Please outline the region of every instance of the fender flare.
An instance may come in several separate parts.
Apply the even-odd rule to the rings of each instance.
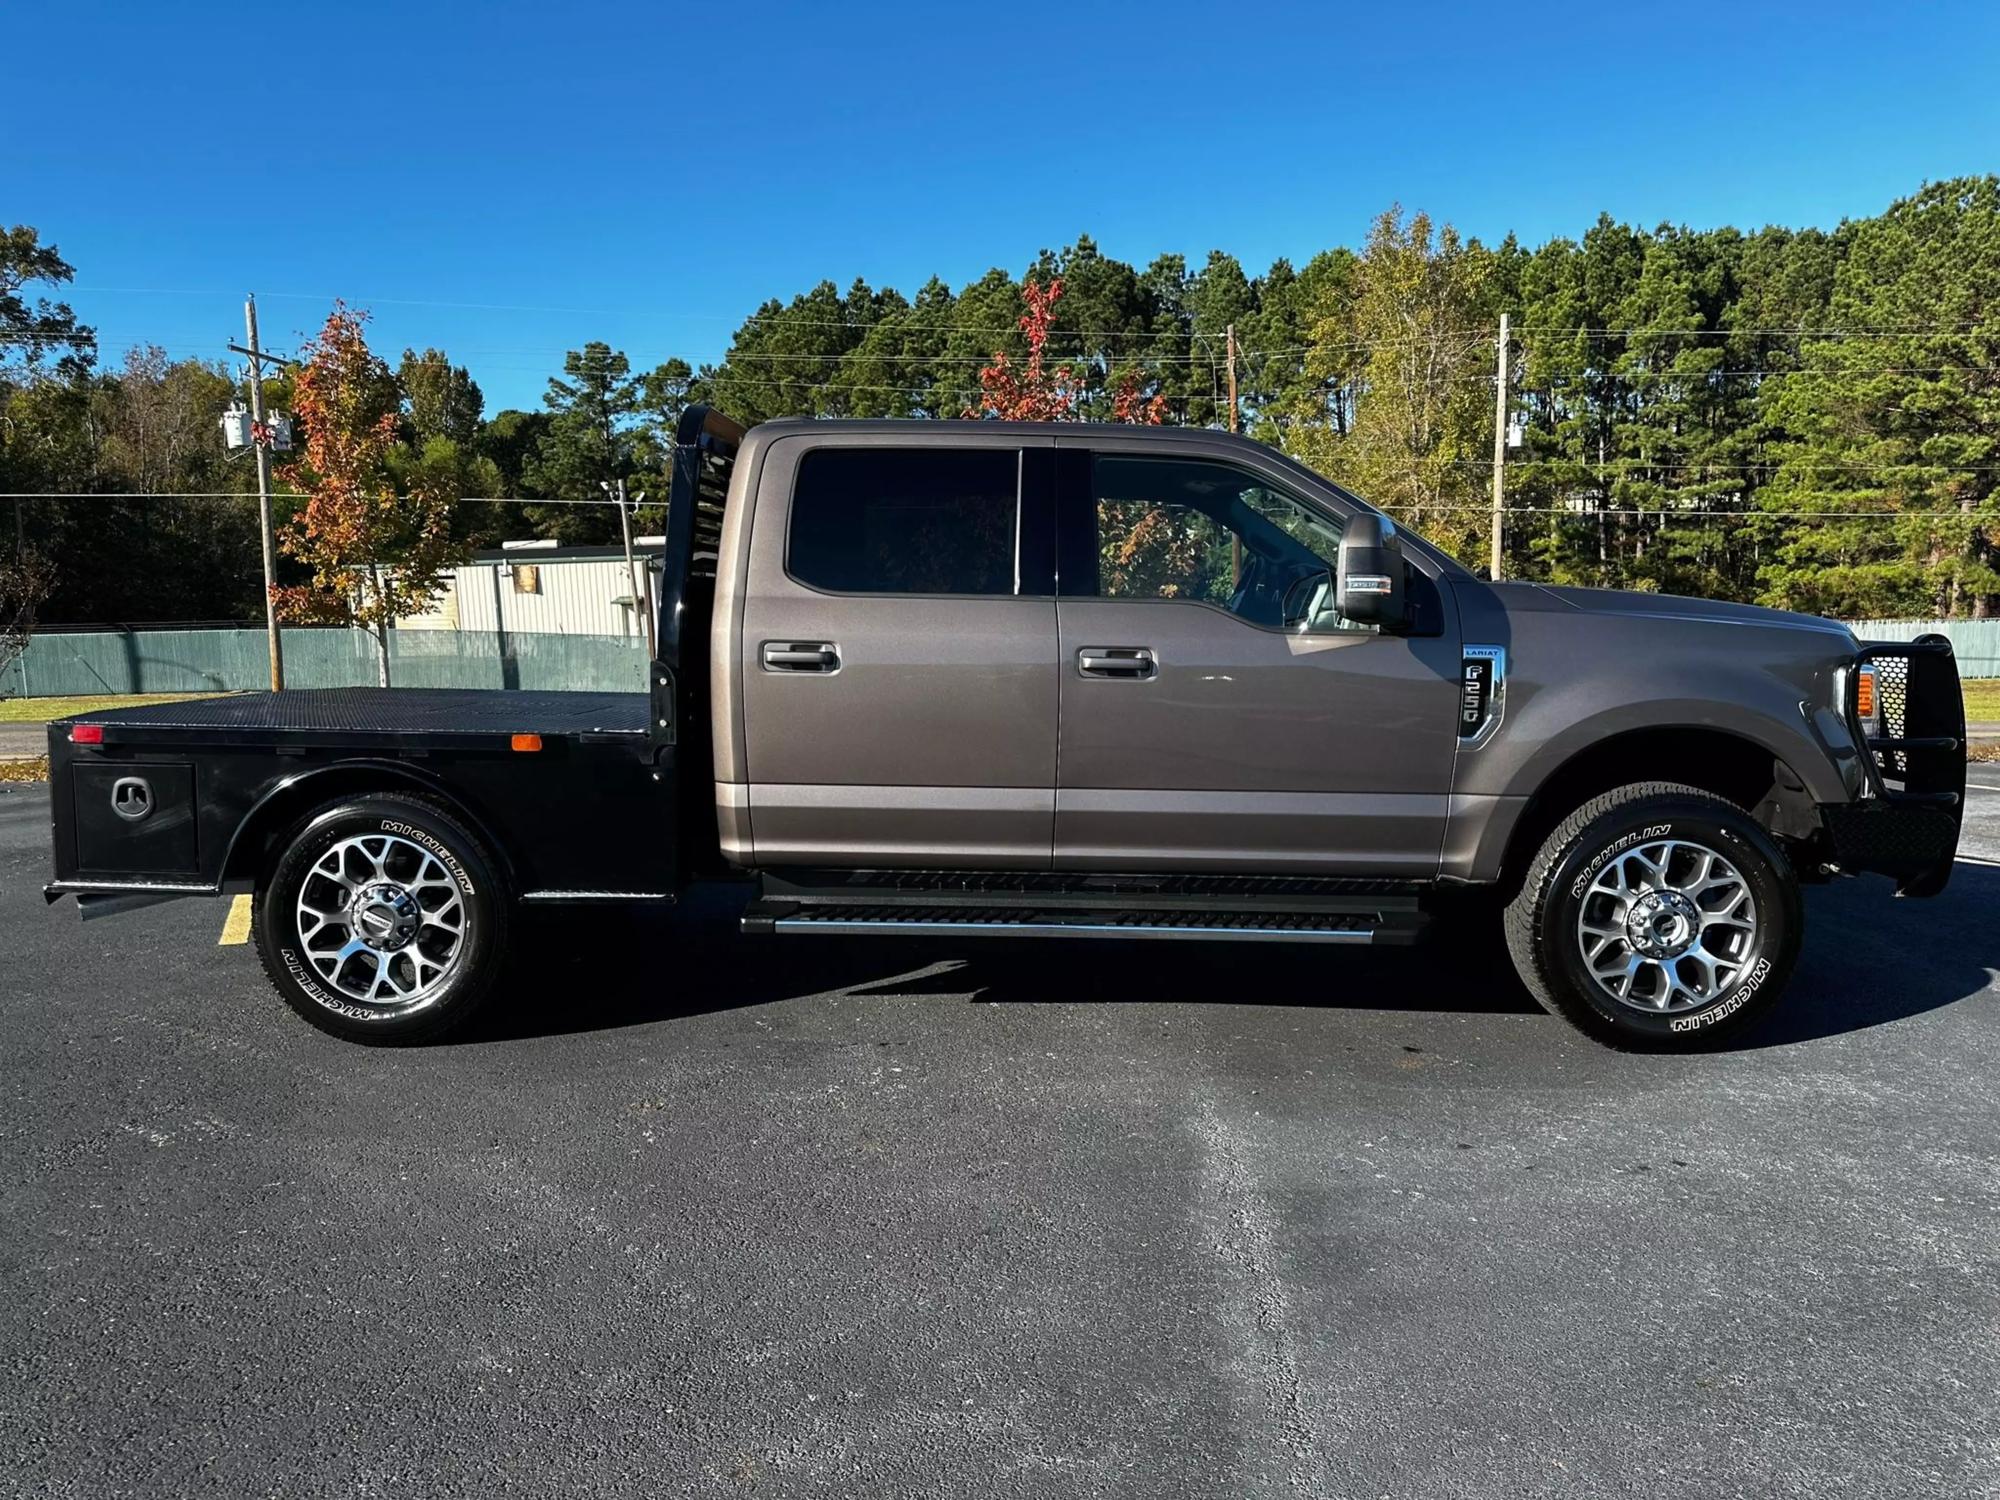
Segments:
[[[375,775],[440,799],[473,830],[501,867],[503,879],[510,888],[519,888],[513,861],[505,843],[495,835],[492,825],[445,781],[399,761],[365,758],[339,761],[281,777],[261,791],[257,799],[238,822],[224,853],[219,879],[220,884],[257,873],[239,866],[239,858],[249,858],[245,837],[253,830],[261,827],[274,804],[299,795],[305,800],[302,790],[329,777],[349,777],[358,772]]]

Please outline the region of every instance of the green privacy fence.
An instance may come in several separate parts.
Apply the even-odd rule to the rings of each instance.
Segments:
[[[31,638],[26,654],[0,674],[0,697],[222,691],[269,687],[266,634],[257,628],[43,633]],[[645,647],[639,638],[509,632],[505,636],[450,630],[399,630],[390,632],[391,681],[399,687],[468,688],[645,692],[647,683]],[[286,686],[293,688],[372,686],[378,682],[377,653],[371,636],[343,628],[290,628],[283,631]]]
[[[1961,678],[2000,678],[2000,620],[1927,620],[1864,620],[1849,622],[1855,634],[1863,640],[1906,641],[1931,633],[1942,634],[1951,639]]]

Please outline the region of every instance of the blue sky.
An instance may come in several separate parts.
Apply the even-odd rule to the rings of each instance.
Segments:
[[[712,359],[755,304],[829,278],[913,287],[934,272],[956,284],[1090,232],[1107,252],[1142,264],[1161,251],[1233,250],[1251,268],[1361,239],[1372,215],[1396,200],[1487,238],[1581,233],[1601,209],[1638,222],[1823,224],[1874,212],[1926,179],[2000,169],[2000,4],[1560,4],[988,6],[364,4],[238,8],[68,0],[0,15],[0,86],[10,127],[0,142],[0,221],[35,224],[78,269],[72,303],[102,331],[110,361],[135,339],[212,357],[241,332],[241,293],[258,291],[267,341],[285,346],[318,323],[335,293],[371,310],[378,347],[436,344],[471,366],[494,408],[535,403],[563,350],[595,336],[649,364],[672,354]]]

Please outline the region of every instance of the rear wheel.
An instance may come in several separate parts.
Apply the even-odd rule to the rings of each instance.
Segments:
[[[257,897],[255,935],[264,969],[288,1004],[315,1027],[349,1040],[384,1045],[431,1041],[465,1022],[485,1002],[502,967],[507,935],[507,906],[494,859],[457,817],[435,801],[386,792],[330,804],[309,817],[277,860]]]
[[[1804,925],[1798,885],[1783,851],[1744,810],[1710,793],[1674,784],[1648,783],[1618,789],[1586,804],[1548,836],[1507,913],[1505,927],[1510,952],[1526,986],[1543,1005],[1603,1042],[1636,1050],[1692,1050],[1721,1043],[1754,1025],[1777,1002],[1795,964]]]

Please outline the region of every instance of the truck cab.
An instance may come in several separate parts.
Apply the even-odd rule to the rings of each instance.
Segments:
[[[257,901],[260,952],[281,993],[313,1023],[361,1041],[422,1040],[464,1020],[500,981],[510,912],[524,902],[667,901],[698,878],[754,881],[745,930],[777,936],[857,933],[1341,943],[1407,943],[1432,919],[1468,922],[1486,905],[1532,995],[1611,1045],[1673,1049],[1714,1043],[1753,1023],[1779,997],[1803,932],[1800,882],[1872,869],[1915,896],[1941,889],[1955,853],[1964,769],[1962,710],[1948,642],[1863,646],[1839,623],[1742,605],[1483,580],[1351,494],[1264,445],[1215,431],[1072,424],[776,420],[748,430],[697,406],[678,433],[662,602],[648,695],[289,693],[101,715],[52,727],[57,894],[101,904],[245,890]],[[134,823],[109,800],[135,777],[166,807]]]

